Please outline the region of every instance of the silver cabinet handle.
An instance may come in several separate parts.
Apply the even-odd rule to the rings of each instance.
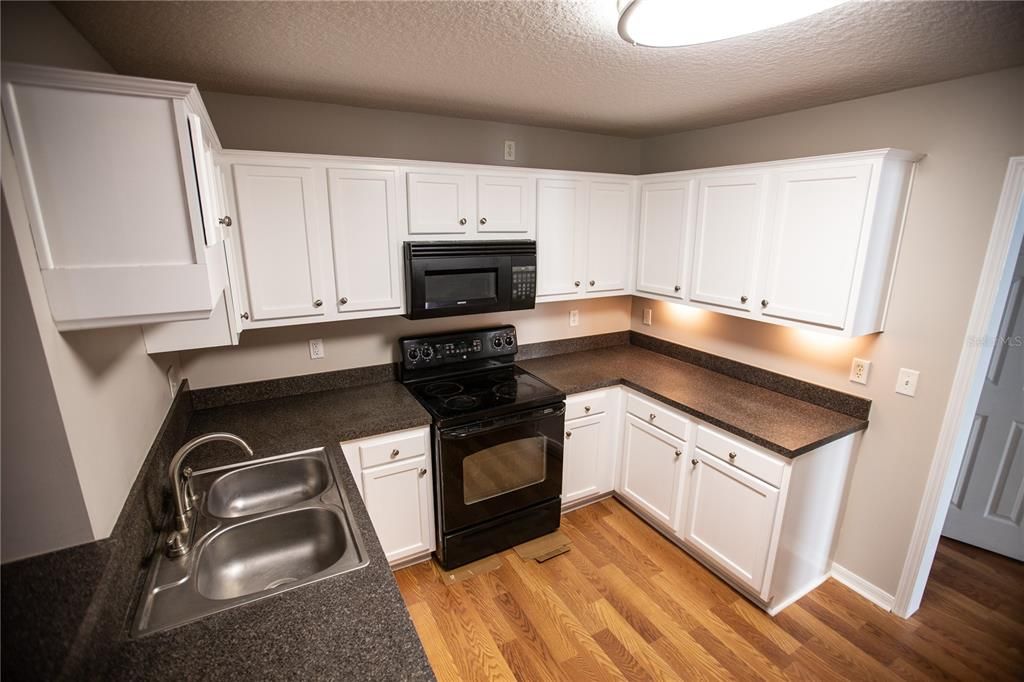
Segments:
[[[677,292],[681,291],[681,285],[675,285],[674,287],[674,291]]]
[[[585,406],[584,409],[585,413],[589,413],[591,410],[591,406],[587,405],[589,406]]]
[[[348,299],[347,297],[343,297],[339,299],[339,304],[344,305],[348,303]]]
[[[313,303],[314,308],[318,308],[322,306],[322,300],[320,299],[316,299]]]
[[[231,216],[224,216],[218,220],[218,223],[226,227],[232,226],[233,222]]]
[[[748,297],[745,295],[744,295],[740,297],[740,299],[741,303],[745,303],[748,301]]]
[[[486,217],[482,217],[479,221],[481,225],[486,225],[487,221]]]
[[[682,451],[680,450],[676,450],[675,453],[674,452],[676,458],[680,457],[682,455]]]
[[[393,449],[390,454],[390,458],[395,459],[400,453],[399,449]]]
[[[419,471],[419,477],[423,477],[427,474],[427,470],[425,468],[421,468]]]
[[[728,455],[730,462],[736,461],[735,460],[738,455],[734,452],[729,452]]]
[[[579,287],[581,284],[582,283],[578,280],[574,281],[574,287]]]
[[[695,458],[693,459],[691,459],[691,463],[694,467],[695,466],[699,463],[699,460]]]
[[[656,417],[657,416],[653,413],[650,413],[649,418],[649,420],[654,421]]]
[[[566,431],[565,433],[565,437],[567,438],[571,438],[572,434],[572,432],[570,431]]]
[[[241,314],[241,318],[244,320],[249,320],[250,316],[248,312],[245,312]]]
[[[589,280],[589,286],[595,286],[596,283],[595,280]]]
[[[459,221],[459,225],[466,225],[467,223],[467,219],[465,218],[461,218]]]
[[[769,305],[769,301],[766,299],[762,299],[761,302],[761,306],[764,308],[768,306]]]

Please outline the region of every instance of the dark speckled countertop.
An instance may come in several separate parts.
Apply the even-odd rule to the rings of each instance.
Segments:
[[[631,345],[621,345],[612,347],[523,360],[517,364],[568,394],[621,384],[659,400],[786,457],[794,457],[867,427],[868,422],[688,363]]]

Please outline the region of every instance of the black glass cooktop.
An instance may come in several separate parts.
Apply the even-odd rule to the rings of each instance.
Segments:
[[[446,420],[465,417],[482,418],[513,410],[523,409],[565,399],[564,394],[533,375],[513,365],[504,367],[419,382],[409,386],[415,396],[437,419]]]

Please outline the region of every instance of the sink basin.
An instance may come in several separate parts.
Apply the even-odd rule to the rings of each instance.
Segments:
[[[197,567],[197,590],[208,599],[223,600],[247,595],[302,580],[326,569],[344,557],[347,541],[340,519],[330,511],[316,507],[282,513],[233,526],[211,537],[202,548]]]
[[[284,508],[315,497],[326,490],[331,481],[330,472],[325,462],[321,458],[303,456],[270,461],[234,470],[220,476],[210,484],[206,499],[206,511],[214,516],[222,518],[235,518]]]
[[[156,547],[132,629],[135,637],[176,627],[209,615],[366,566],[368,559],[332,461],[324,449],[320,448],[198,471],[193,474],[194,508],[189,514],[191,552],[172,559],[163,552],[172,527],[170,520]]]

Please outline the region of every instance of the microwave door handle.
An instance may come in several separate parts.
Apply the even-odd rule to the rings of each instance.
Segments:
[[[544,414],[543,411],[534,411],[519,417],[498,421],[489,426],[480,428],[466,427],[448,432],[441,432],[442,439],[461,439],[490,432],[502,428],[519,423],[531,421],[539,417],[557,417],[565,414],[565,408],[564,406],[556,411]]]

